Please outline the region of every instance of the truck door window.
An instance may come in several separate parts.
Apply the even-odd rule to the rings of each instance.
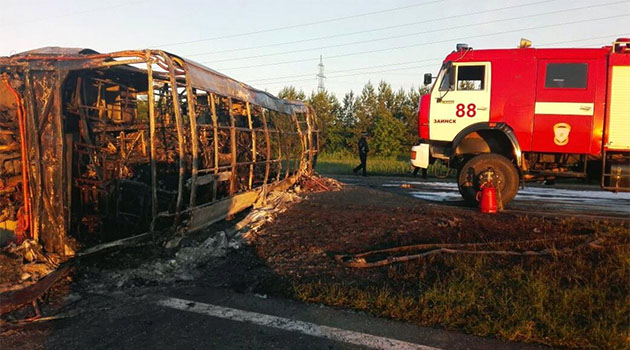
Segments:
[[[485,65],[476,65],[474,66],[458,66],[457,83],[457,90],[474,90],[484,90],[485,84]]]
[[[583,89],[587,87],[587,71],[588,65],[585,63],[548,63],[546,69],[545,88],[581,88]]]
[[[446,68],[445,72],[441,81],[439,91],[451,91],[455,90],[455,76],[454,67],[452,66],[448,66],[450,67]]]

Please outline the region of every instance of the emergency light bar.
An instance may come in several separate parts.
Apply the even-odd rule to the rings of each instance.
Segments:
[[[460,43],[456,44],[456,51],[466,50],[470,49],[469,48],[468,44],[464,43]]]

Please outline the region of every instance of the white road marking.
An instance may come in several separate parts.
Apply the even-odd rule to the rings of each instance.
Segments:
[[[167,298],[158,301],[157,303],[162,306],[185,311],[236,321],[243,322],[295,332],[303,334],[366,347],[375,349],[424,350],[443,350],[438,348],[406,342],[388,338],[326,326],[264,314],[226,307],[175,298]]]

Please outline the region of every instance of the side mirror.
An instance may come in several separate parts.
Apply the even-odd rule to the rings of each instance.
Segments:
[[[431,85],[433,78],[431,73],[425,73],[424,76],[424,85]]]

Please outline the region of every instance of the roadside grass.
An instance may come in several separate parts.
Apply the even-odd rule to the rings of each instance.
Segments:
[[[548,256],[506,257],[475,255],[444,255],[428,257],[418,261],[387,266],[388,279],[377,282],[295,281],[293,285],[294,297],[302,301],[366,311],[376,315],[411,322],[419,325],[458,330],[481,336],[492,336],[510,341],[533,342],[551,346],[581,349],[625,349],[630,347],[630,239],[627,225],[592,223],[590,228],[608,244],[615,245],[597,249],[583,249],[563,254],[559,253]]]
[[[386,157],[368,156],[367,163],[367,171],[368,175],[410,176],[414,168],[411,166],[409,155],[396,155],[398,156]],[[353,169],[360,164],[358,156],[344,152],[342,153],[323,153],[318,157],[315,171],[321,174],[332,175],[348,175],[353,174]],[[433,174],[436,169],[432,164],[428,169],[429,174]],[[445,171],[446,167],[440,166],[439,170]]]

